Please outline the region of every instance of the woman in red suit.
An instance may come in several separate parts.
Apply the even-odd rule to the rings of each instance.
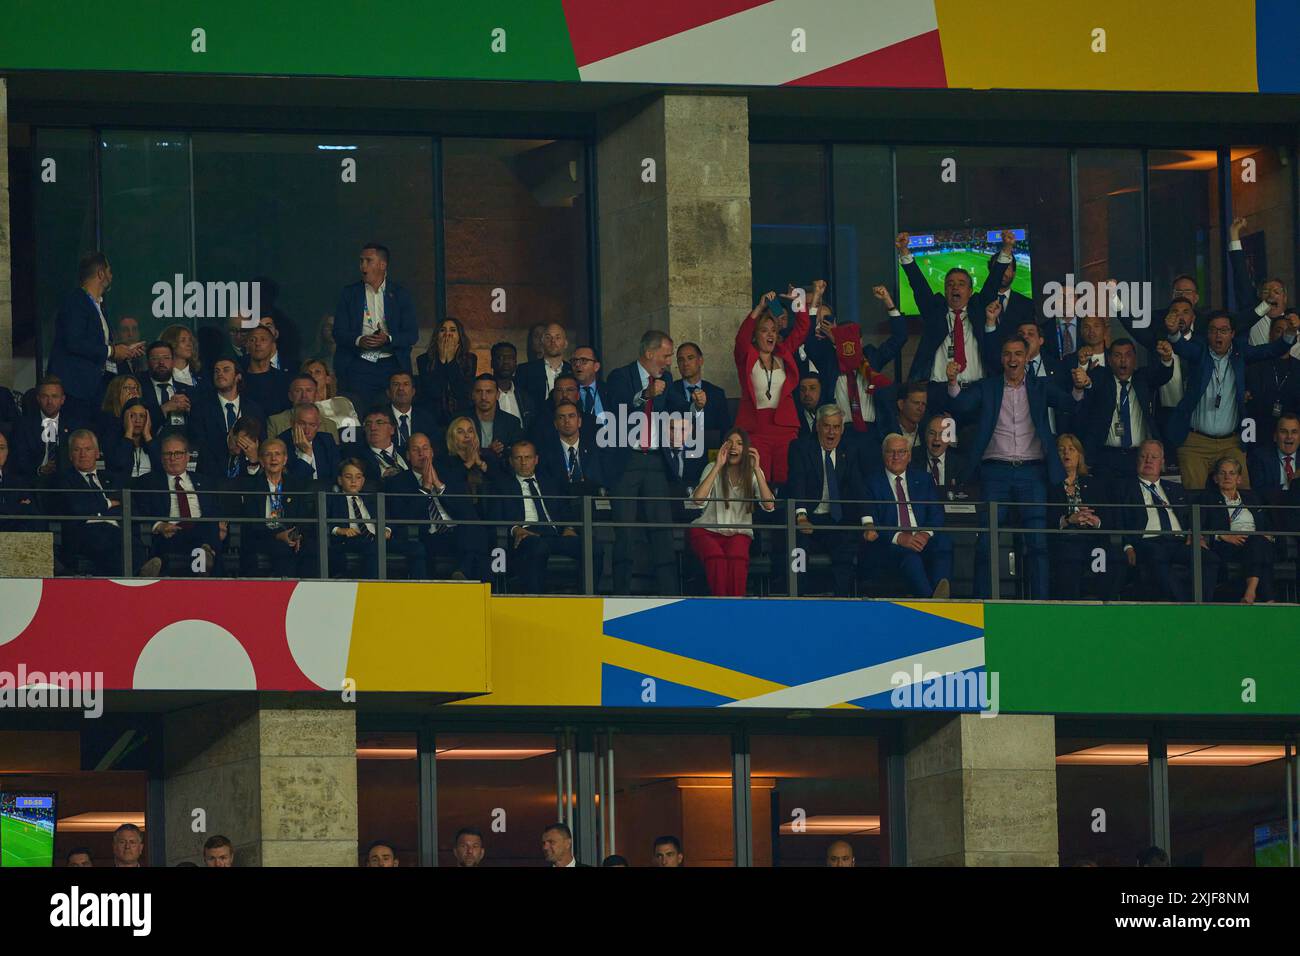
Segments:
[[[789,444],[798,434],[798,418],[794,402],[790,397],[798,386],[799,376],[795,354],[806,338],[810,327],[809,314],[804,311],[795,312],[795,325],[785,341],[780,339],[776,320],[768,312],[768,305],[777,295],[773,292],[767,292],[744,321],[737,332],[734,353],[739,379],[741,394],[735,425],[748,433],[751,446],[758,451],[763,471],[776,484],[784,484],[787,476],[787,453]],[[826,288],[826,282],[818,279],[814,284],[810,306],[816,309]]]

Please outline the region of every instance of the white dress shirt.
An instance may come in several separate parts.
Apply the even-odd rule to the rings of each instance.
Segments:
[[[499,390],[498,397],[498,408],[516,417],[522,422],[523,416],[518,401],[515,389],[512,387],[509,391]]]
[[[363,524],[366,531],[373,537],[376,533],[376,526],[369,521],[371,517],[364,503],[358,495],[348,495],[346,505],[350,521],[347,527],[353,529],[359,529]]]
[[[1131,447],[1135,449],[1148,437],[1143,416],[1134,381],[1131,377],[1128,381],[1129,419],[1131,434]],[[1123,434],[1120,413],[1123,384],[1116,377],[1114,381],[1115,399],[1115,407],[1105,441],[1106,447],[1123,448]]]
[[[380,331],[387,332],[384,303],[387,282],[385,280],[378,289],[374,289],[367,283],[363,283],[366,302],[366,313],[363,317],[362,335],[358,337],[356,344],[360,347],[360,338]],[[392,353],[386,346],[378,349],[362,351],[359,356],[366,361],[377,362],[383,358],[391,357]]]
[[[1248,534],[1256,532],[1256,525],[1251,510],[1245,507],[1239,494],[1236,499],[1224,501],[1229,515],[1230,523],[1230,534]]]
[[[1154,484],[1166,504],[1171,504],[1167,493],[1160,481],[1149,482],[1145,479],[1139,478],[1140,486],[1146,509],[1147,522],[1144,530],[1152,533],[1143,535],[1143,538],[1156,537],[1161,530],[1161,523],[1159,517],[1159,507],[1155,502],[1148,488],[1148,484]],[[1169,507],[1167,511],[1172,531],[1179,532],[1183,530],[1177,517],[1175,508]]]

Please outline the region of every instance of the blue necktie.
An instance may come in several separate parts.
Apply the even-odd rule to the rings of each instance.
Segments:
[[[593,386],[586,386],[582,388],[583,396],[583,414],[591,414],[594,407]]]
[[[1119,411],[1122,434],[1122,447],[1126,449],[1132,447],[1132,437],[1130,407],[1130,382],[1122,382],[1121,387],[1121,394],[1119,406]]]
[[[225,414],[228,433],[233,428],[236,422],[236,417],[233,402],[225,402]]]
[[[575,447],[568,447],[568,475],[571,481],[582,480],[582,473],[580,461]]]
[[[824,464],[828,493],[830,500],[830,515],[835,522],[839,522],[842,517],[842,508],[839,502],[840,494],[837,475],[830,451],[824,449]]]
[[[1156,508],[1161,530],[1166,531],[1172,531],[1172,525],[1168,511],[1168,504],[1161,495],[1156,485],[1148,482],[1146,486],[1152,498]]]
[[[399,443],[404,446],[408,444],[410,435],[408,420],[408,416],[404,414],[399,415],[400,421],[398,433],[399,437]]]

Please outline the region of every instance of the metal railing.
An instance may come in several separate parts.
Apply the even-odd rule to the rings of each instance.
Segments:
[[[184,517],[141,510],[142,499],[175,498],[175,491],[132,489],[5,489],[8,514],[0,514],[0,529],[46,531],[57,525],[62,531],[89,521],[117,523],[120,534],[123,575],[138,576],[137,549],[147,549],[152,527],[158,522],[219,523],[225,529],[249,525],[267,525],[268,517],[242,513],[250,496],[271,497],[271,491],[204,490],[190,493],[217,503],[217,514]],[[1020,502],[934,501],[939,507],[965,506],[961,515],[947,514],[943,526],[930,527],[875,523],[869,526],[883,538],[901,531],[938,531],[959,541],[971,539],[984,548],[988,572],[986,599],[1001,600],[1003,583],[1000,558],[1003,535],[1041,535],[1044,550],[1053,536],[1089,537],[1114,549],[1121,538],[1171,537],[1207,541],[1224,531],[1205,531],[1205,511],[1222,507],[1197,502],[1171,510],[1187,515],[1187,526],[1179,531],[1124,527],[1106,517],[1138,506],[1117,504],[1087,504],[1103,520],[1100,528],[1032,527],[1021,520],[1009,526],[998,519],[999,508],[1020,509]],[[528,522],[528,527],[575,528],[582,541],[580,594],[598,594],[600,569],[595,568],[597,530],[681,531],[691,527],[715,530],[734,528],[735,524],[708,524],[688,518],[664,522],[613,520],[615,501],[688,505],[690,498],[666,497],[621,498],[613,495],[547,495],[543,501],[569,519]],[[798,595],[800,573],[793,554],[802,538],[794,500],[778,498],[774,513],[762,512],[755,503],[752,526],[756,546],[772,560],[771,578],[776,578],[775,559],[783,560],[786,594]],[[349,497],[339,490],[282,491],[286,497],[305,497],[309,504],[279,518],[279,524],[298,528],[318,563],[316,577],[330,578],[332,528],[363,521],[350,516],[328,517],[328,500]],[[412,503],[426,510],[429,497],[422,494],[364,491],[357,493],[370,513],[363,523],[393,529],[394,538],[407,527],[428,527],[433,523],[427,515],[411,516]],[[448,503],[469,500],[479,518],[443,522],[450,528],[476,526],[490,528],[488,548],[511,550],[507,529],[522,522],[513,518],[480,516],[498,501],[520,501],[520,496],[484,493],[476,495],[441,495],[438,500]],[[1300,505],[1260,505],[1250,508],[1258,523],[1261,516],[1277,516],[1262,533],[1276,540],[1300,538]],[[70,496],[105,496],[121,505],[103,516],[74,513],[66,507]],[[1188,548],[1192,600],[1204,601],[1203,547]],[[821,515],[813,535],[865,533],[862,522],[827,523]],[[383,533],[374,535],[378,579],[386,579],[392,544]],[[896,500],[838,499],[838,504],[853,515],[875,506],[897,509]],[[68,565],[77,563],[65,537],[61,556]],[[1040,505],[1048,516],[1062,511],[1062,504]],[[759,547],[765,537],[769,546],[765,553]],[[30,510],[19,504],[30,497]]]

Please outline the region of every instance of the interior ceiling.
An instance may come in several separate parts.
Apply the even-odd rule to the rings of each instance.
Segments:
[[[437,123],[439,116],[567,115],[589,124],[596,113],[677,88],[662,85],[491,81],[169,75],[38,71],[8,74],[11,122],[40,123],[65,115],[95,115],[116,123],[146,113],[165,117],[178,108],[195,123],[216,121],[236,110],[243,122],[256,123],[260,114],[271,124],[283,125],[286,110],[317,123],[322,112],[347,113],[349,127],[390,128]],[[749,97],[751,127],[765,138],[803,139],[814,125],[823,137],[827,126],[855,138],[869,135],[881,120],[914,128],[936,140],[962,141],[999,131],[1005,136],[1027,122],[1059,129],[1061,142],[1087,140],[1091,129],[1109,124],[1141,128],[1146,136],[1162,127],[1265,127],[1275,129],[1277,141],[1294,141],[1300,119],[1300,95],[1127,93],[1058,91],[823,89],[783,87],[683,87],[683,91]],[[945,120],[965,124],[957,127],[930,125]]]

